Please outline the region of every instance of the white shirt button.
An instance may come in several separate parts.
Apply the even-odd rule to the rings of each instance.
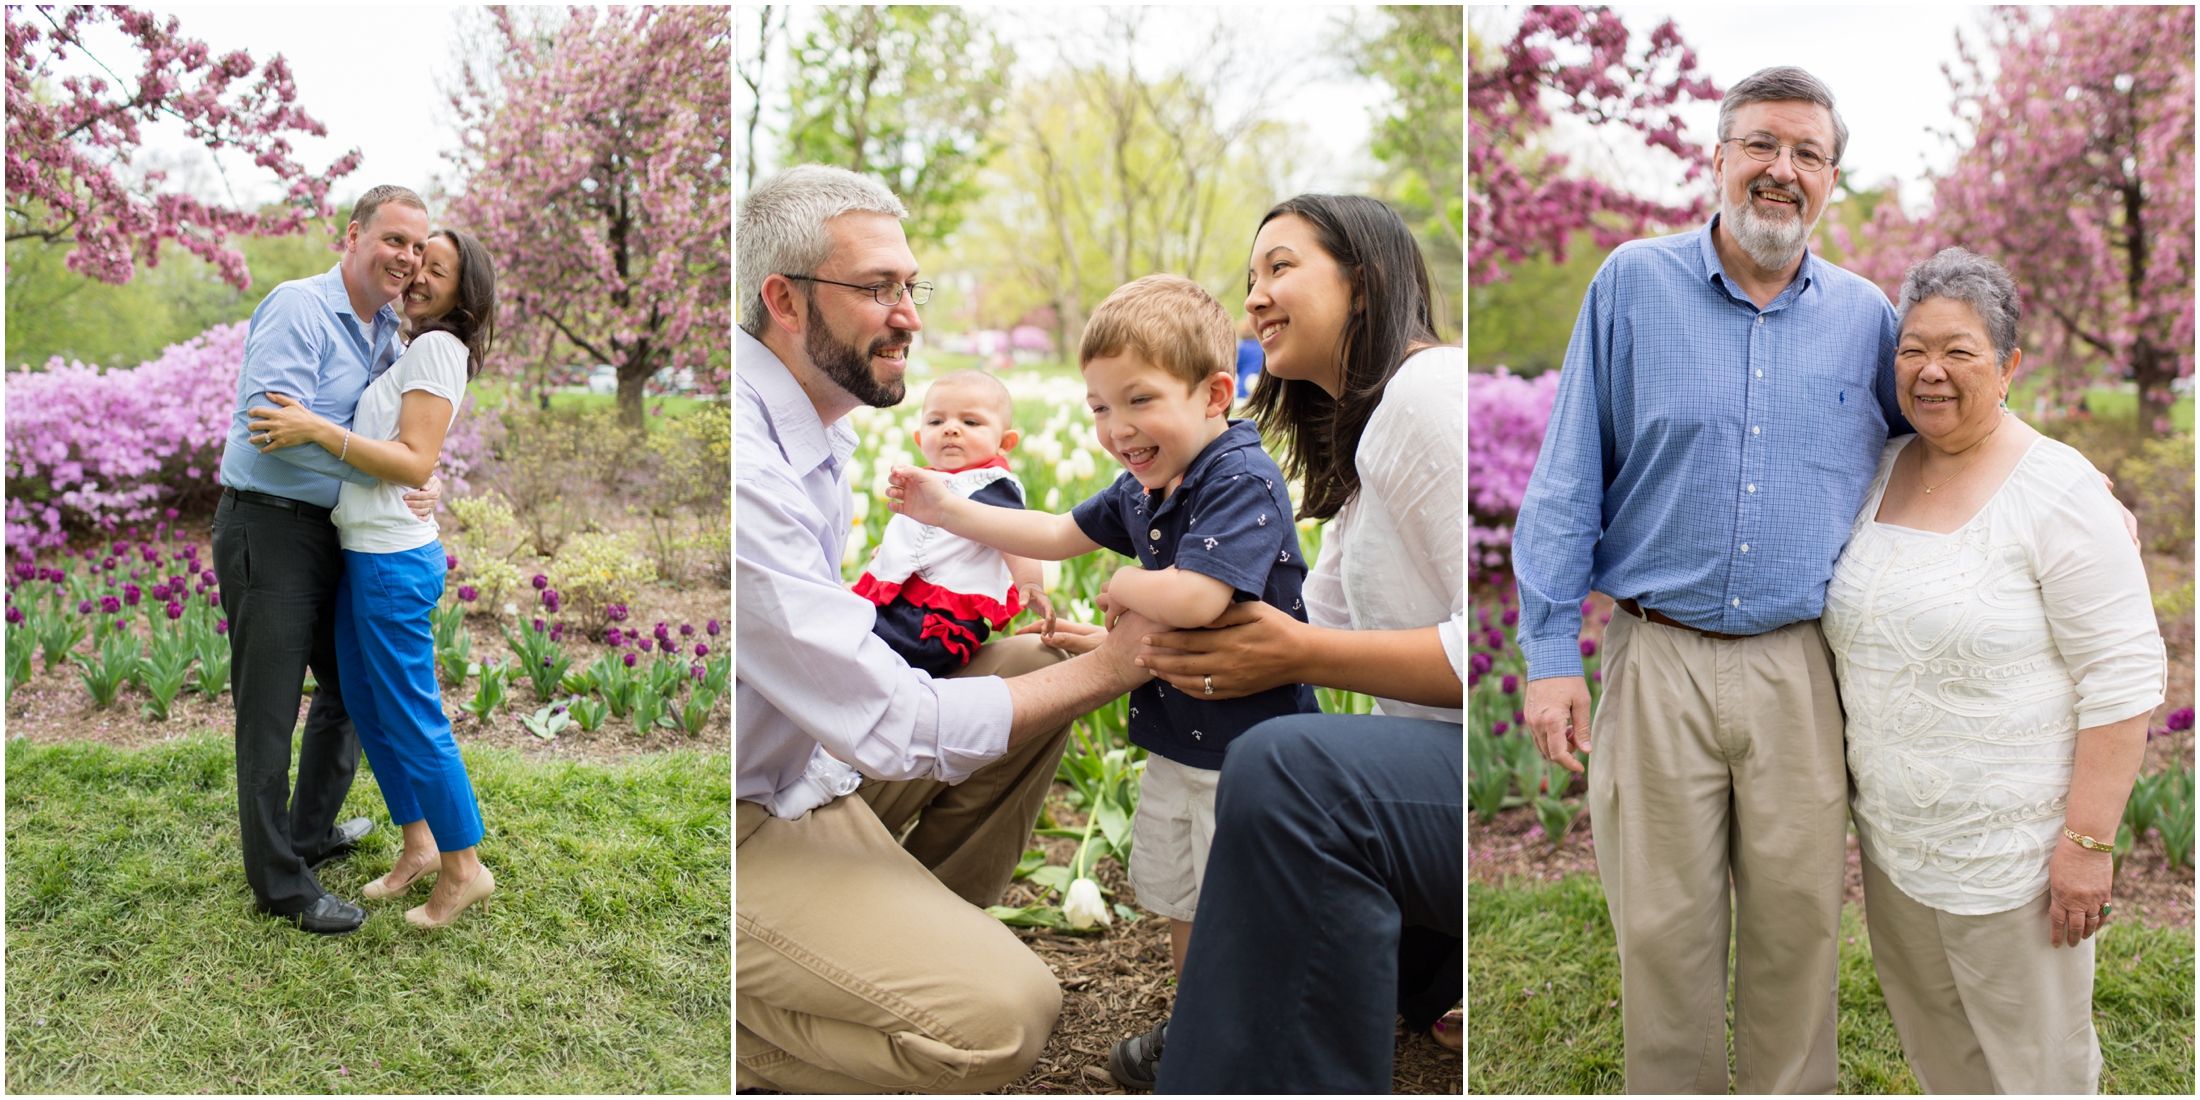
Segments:
[[[1756,324],[1761,325],[1764,319],[1762,315],[1761,315],[1756,318]]]
[[[1753,426],[1751,430],[1753,435],[1757,435],[1761,434],[1761,427],[1757,426]]]
[[[1742,543],[1740,547],[1741,552],[1745,553],[1749,552],[1750,546],[1746,543]]]
[[[1763,375],[1763,371],[1759,369],[1755,371],[1755,376],[1761,378]]]
[[[1746,491],[1753,494],[1756,490],[1753,484],[1748,484],[1746,487]]]
[[[1738,608],[1740,603],[1739,598],[1732,599],[1732,606]]]
[[[1149,537],[1154,540],[1158,540],[1161,536],[1161,532],[1157,529],[1153,529],[1149,531]]]

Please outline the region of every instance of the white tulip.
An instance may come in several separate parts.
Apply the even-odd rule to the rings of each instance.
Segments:
[[[1085,480],[1093,478],[1096,474],[1097,470],[1092,452],[1079,447],[1072,455],[1070,461],[1074,474],[1078,480]]]
[[[1045,511],[1052,513],[1060,513],[1061,493],[1059,487],[1050,487],[1044,500]]]
[[[1061,562],[1049,560],[1041,562],[1043,587],[1049,591],[1054,591],[1059,587],[1061,576]],[[1055,511],[1053,494],[1050,490],[1049,511]]]
[[[1070,885],[1064,901],[1063,912],[1071,928],[1076,929],[1090,928],[1096,923],[1107,925],[1112,923],[1112,916],[1103,900],[1097,883],[1089,878],[1078,878]]]
[[[1059,483],[1068,483],[1072,481],[1075,475],[1074,465],[1069,460],[1063,460],[1055,463],[1055,480]]]

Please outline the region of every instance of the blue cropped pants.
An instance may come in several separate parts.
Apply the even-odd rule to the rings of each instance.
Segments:
[[[446,568],[445,548],[437,541],[412,551],[382,554],[343,550],[344,573],[336,604],[336,649],[342,681],[349,687],[345,702],[394,824],[402,826],[425,818],[440,850],[448,852],[474,847],[484,834],[478,806],[444,710],[435,671],[430,610],[442,595]]]

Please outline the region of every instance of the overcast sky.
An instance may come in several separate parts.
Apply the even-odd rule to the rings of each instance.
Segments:
[[[1218,18],[1229,29],[1231,40],[1250,54],[1252,73],[1274,78],[1266,116],[1300,124],[1302,157],[1293,166],[1298,190],[1363,190],[1372,165],[1365,155],[1372,110],[1383,106],[1389,94],[1377,84],[1350,73],[1334,53],[1348,7],[1244,7],[1214,8],[1170,6],[1143,8],[1141,75],[1158,76],[1172,66],[1194,61]],[[1022,79],[1060,66],[1063,58],[1053,39],[1069,41],[1073,61],[1101,60],[1078,52],[1076,44],[1097,40],[1107,9],[1091,5],[975,8],[990,18],[1019,55],[1015,74]],[[787,46],[816,25],[813,13],[798,6],[787,33],[778,38],[766,78],[764,111],[757,144],[759,178],[776,168],[776,133],[784,128]],[[739,56],[752,56],[758,26],[754,7],[736,8],[735,33]],[[745,122],[752,105],[745,83],[734,82],[734,111],[738,126]],[[1225,116],[1241,112],[1245,102],[1221,104]]]
[[[1698,69],[1723,89],[1762,67],[1783,64],[1801,65],[1831,86],[1851,134],[1843,171],[1858,186],[1874,186],[1890,175],[1903,180],[1903,202],[1913,209],[1930,195],[1923,181],[1927,167],[1944,169],[1952,163],[1953,148],[1930,131],[1954,128],[1950,89],[1940,66],[1956,64],[1955,32],[1960,28],[1977,49],[1980,8],[1917,4],[1899,7],[1683,6],[1615,6],[1633,32],[1638,50],[1659,21],[1671,16],[1685,41],[1698,54]],[[1559,139],[1588,161],[1637,172],[1653,163],[1625,134],[1586,135],[1578,124],[1569,124]],[[1509,38],[1519,19],[1519,7],[1474,10],[1477,29]],[[1715,139],[1716,104],[1689,105],[1683,111],[1694,139],[1707,146]],[[1667,171],[1676,162],[1659,154]]]
[[[456,74],[453,52],[459,9],[444,7],[322,7],[301,5],[250,7],[154,5],[150,10],[179,18],[181,35],[204,41],[217,56],[239,48],[251,53],[256,69],[278,52],[289,60],[297,89],[297,105],[328,128],[326,139],[292,134],[296,160],[316,174],[352,147],[363,151],[361,166],[335,182],[330,198],[340,202],[376,184],[395,183],[426,192],[435,173],[450,171],[441,153],[456,146],[448,108],[435,83]],[[252,204],[281,198],[272,174],[231,153],[223,158],[223,173],[215,173],[204,149],[184,141],[180,126],[170,123],[143,128],[147,155],[140,158],[140,167],[170,167],[172,180],[189,181],[208,198]],[[101,23],[87,40],[92,53],[110,69],[132,82],[141,67],[140,56],[109,23]],[[96,70],[87,60],[77,57],[61,73]],[[199,166],[195,174],[169,162],[179,157]]]

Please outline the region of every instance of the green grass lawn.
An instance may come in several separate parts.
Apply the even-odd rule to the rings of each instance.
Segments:
[[[552,409],[560,410],[614,409],[617,405],[616,394],[553,392],[550,398]],[[644,397],[644,411],[662,407],[666,416],[680,416],[718,403],[700,398],[667,395]],[[484,377],[476,379],[469,384],[476,403],[485,407],[494,406],[504,400],[512,385],[506,379]],[[647,417],[647,421],[654,425],[656,417]],[[521,394],[522,399],[532,400]]]
[[[92,744],[6,745],[6,1080],[9,1092],[428,1093],[730,1092],[730,770],[725,756],[674,752],[613,765],[527,762],[509,750],[465,749],[487,830],[480,856],[498,874],[498,894],[436,934],[411,928],[401,914],[428,896],[369,903],[367,925],[347,937],[321,938],[255,912],[240,862],[232,744],[212,731],[168,745],[125,751]],[[376,819],[378,831],[320,872],[324,886],[356,904],[364,882],[388,870],[401,844],[364,762],[345,814]]]
[[[1554,883],[1493,887],[1478,882],[1469,886],[1469,1091],[1484,1094],[1623,1092],[1618,958],[1600,885],[1594,875],[1577,875]],[[2095,1020],[2105,1063],[2099,1087],[2104,1094],[2193,1094],[2194,944],[2192,933],[2113,924],[2096,940]],[[1838,1091],[1845,1093],[1917,1093],[1873,973],[1868,937],[1853,907],[1844,912],[1839,976]]]

